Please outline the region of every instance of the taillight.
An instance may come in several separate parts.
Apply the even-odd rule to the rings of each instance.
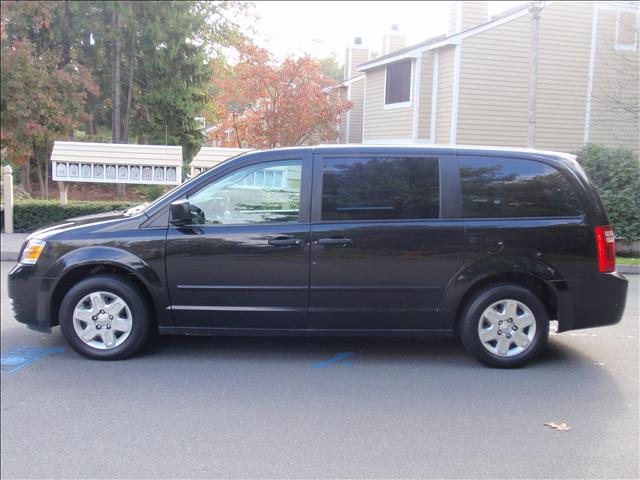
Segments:
[[[604,226],[595,226],[595,234],[597,253],[599,272],[611,272],[615,271],[615,242],[613,229],[609,224]]]

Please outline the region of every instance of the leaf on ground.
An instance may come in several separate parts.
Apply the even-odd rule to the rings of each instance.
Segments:
[[[545,423],[544,425],[549,428],[564,432],[565,431],[569,431],[572,427],[565,423],[563,423],[557,424],[553,422],[549,422],[551,423]]]

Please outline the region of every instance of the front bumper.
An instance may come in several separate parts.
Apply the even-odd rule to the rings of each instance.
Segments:
[[[50,332],[52,325],[50,313],[50,306],[51,292],[53,284],[53,279],[41,277],[37,277],[33,275],[34,267],[17,264],[8,274],[8,292],[14,317],[18,322],[26,324],[29,328],[43,332]]]
[[[597,274],[593,279],[572,281],[567,281],[566,290],[560,297],[560,308],[559,331],[563,331],[619,324],[623,316],[627,298],[628,280],[623,276],[615,272],[609,273]]]

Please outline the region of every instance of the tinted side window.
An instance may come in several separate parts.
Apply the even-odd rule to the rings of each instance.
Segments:
[[[323,167],[322,220],[368,220],[391,219],[422,219],[437,218],[439,214],[439,168],[437,159],[419,158],[324,158]]]
[[[519,159],[493,158],[482,157],[474,158],[460,158],[460,172],[462,185],[463,207],[463,215],[467,218],[494,217],[541,217],[576,216],[582,213],[574,188],[562,174],[554,168],[539,162]]]

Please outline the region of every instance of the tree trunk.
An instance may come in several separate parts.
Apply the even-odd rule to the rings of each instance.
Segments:
[[[129,75],[128,82],[127,101],[124,126],[123,139],[124,143],[129,143],[129,132],[131,113],[134,72],[135,60],[135,31],[132,27],[129,48]]]
[[[64,13],[62,25],[63,30],[62,33],[62,66],[69,64],[71,61],[71,53],[70,30],[71,28],[70,21],[69,0],[64,0]]]
[[[112,143],[122,143],[121,130],[121,42],[120,35],[121,17],[115,10],[112,14],[112,23],[114,30],[113,57],[113,76],[112,99]],[[119,183],[116,186],[116,192],[119,197],[124,197],[124,186]]]
[[[115,10],[112,15],[112,24],[114,28],[113,59],[113,75],[112,98],[112,143],[121,143],[121,55],[121,48],[120,29],[121,17]]]
[[[47,158],[43,158],[42,161],[43,165],[44,187],[45,195],[45,199],[49,200],[49,185],[48,166],[48,162]]]
[[[143,120],[144,125],[150,125],[150,116],[149,112],[144,103],[141,103],[140,108],[140,114]],[[149,136],[148,132],[142,132],[138,137],[138,144],[149,144]]]
[[[19,171],[19,183],[23,189],[27,192],[31,194],[32,192],[31,188],[29,174],[30,176],[30,163],[31,159],[29,157],[25,163],[25,164],[20,166]]]
[[[38,180],[39,189],[41,198],[46,198],[45,187],[43,179],[43,177],[41,165],[41,160],[38,154],[37,153],[35,154],[36,160],[36,169]]]

